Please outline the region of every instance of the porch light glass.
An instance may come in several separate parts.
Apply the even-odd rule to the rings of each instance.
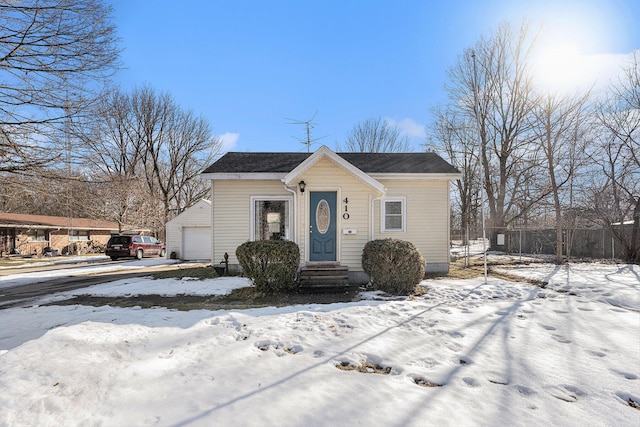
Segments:
[[[306,185],[305,181],[303,180],[302,179],[299,183],[300,192],[303,193],[304,193]]]

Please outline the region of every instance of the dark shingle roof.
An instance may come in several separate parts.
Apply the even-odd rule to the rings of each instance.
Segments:
[[[335,153],[359,169],[366,173],[459,173],[459,171],[435,153],[417,152],[419,153]],[[204,171],[204,173],[288,173],[309,157],[313,153],[298,153],[284,152],[278,153],[228,152]]]
[[[459,171],[435,153],[420,152],[416,153],[337,153],[343,158],[361,170],[366,173],[459,173]]]
[[[205,170],[204,173],[246,173],[250,172],[257,173],[268,173],[281,172],[288,173],[312,154],[310,153],[267,153],[245,152],[228,152]]]

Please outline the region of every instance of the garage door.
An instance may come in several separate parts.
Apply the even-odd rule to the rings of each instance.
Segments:
[[[182,258],[185,260],[211,260],[211,227],[183,227],[183,242],[182,246],[183,250],[183,254]]]

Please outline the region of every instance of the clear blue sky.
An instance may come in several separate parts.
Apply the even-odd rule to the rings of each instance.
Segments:
[[[181,106],[207,118],[216,136],[223,137],[229,151],[306,151],[306,147],[297,141],[305,137],[305,126],[289,124],[291,119],[305,121],[315,116],[312,138],[333,149],[344,140],[354,125],[368,118],[380,116],[398,124],[419,151],[431,106],[445,100],[446,70],[454,64],[461,53],[504,21],[519,22],[524,18],[561,30],[552,40],[564,38],[586,55],[627,54],[640,47],[640,1],[636,0],[409,0],[280,1],[202,0],[165,1],[107,0],[114,7],[114,17],[124,50],[122,60],[125,68],[115,79],[125,90],[147,84],[162,92],[168,91]]]

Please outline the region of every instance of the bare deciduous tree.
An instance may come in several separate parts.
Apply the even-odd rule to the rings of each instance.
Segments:
[[[579,217],[597,219],[623,245],[625,258],[637,261],[640,257],[640,144],[640,77],[639,54],[635,53],[620,82],[609,90],[606,100],[592,109],[588,90],[573,97],[542,96],[534,90],[529,53],[535,41],[530,35],[525,24],[517,28],[505,23],[488,38],[483,38],[470,49],[466,50],[449,72],[448,92],[450,99],[443,116],[436,113],[434,138],[450,160],[456,163],[454,151],[464,145],[459,142],[451,146],[455,132],[460,134],[470,120],[474,121],[478,156],[481,160],[483,186],[486,192],[490,215],[488,224],[495,229],[503,229],[514,223],[556,227],[556,260],[561,262],[564,244],[569,255],[571,236],[567,233],[569,220],[576,222]],[[460,194],[462,207],[469,199],[463,190]],[[460,169],[471,167],[464,162],[457,162]],[[553,211],[551,220],[547,222],[547,210]],[[579,199],[583,206],[574,206],[574,201]],[[597,119],[596,127],[592,128],[594,114]]]
[[[18,2],[6,2],[0,6],[0,172],[22,172],[41,167],[59,156],[59,152],[48,148],[48,136],[53,132],[56,125],[81,112],[94,97],[95,93],[118,66],[118,51],[115,28],[110,19],[111,8],[99,0],[26,0]]]
[[[478,137],[475,124],[466,118],[448,111],[437,109],[433,111],[434,120],[430,130],[430,142],[426,146],[427,150],[432,150],[439,153],[453,165],[461,171],[462,175],[454,184],[457,191],[460,205],[461,229],[465,235],[463,244],[467,245],[468,241],[469,228],[473,222],[477,226],[477,221],[480,204],[479,191],[481,187],[479,157],[477,152],[478,144]]]
[[[533,92],[530,75],[527,66],[531,40],[527,26],[523,24],[518,28],[503,23],[489,38],[481,38],[473,49],[467,49],[453,68],[448,71],[450,83],[447,89],[454,109],[461,116],[475,120],[479,137],[479,156],[482,164],[483,186],[486,192],[489,211],[489,222],[491,227],[502,229],[523,212],[514,212],[518,202],[525,210],[544,196],[537,193],[528,200],[526,206],[522,206],[523,197],[518,194],[525,177],[529,175],[531,168],[537,167],[537,160],[528,149],[530,143],[528,117],[533,107]]]
[[[594,173],[588,205],[584,208],[599,217],[604,227],[610,229],[614,238],[620,242],[624,248],[624,258],[629,261],[640,261],[640,81],[640,63],[636,51],[618,84],[612,87],[609,97],[597,107],[598,122],[601,130],[598,136],[598,144],[590,155],[597,168]],[[631,223],[631,233],[624,225],[627,221]]]
[[[368,119],[355,125],[347,137],[345,144],[345,150],[349,152],[369,152],[373,153],[392,152],[406,152],[410,151],[410,144],[407,136],[402,136],[400,129],[391,125],[380,117]]]
[[[115,90],[96,110],[94,125],[80,133],[84,142],[85,157],[99,173],[94,176],[96,181],[109,183],[102,196],[109,204],[108,210],[120,224],[131,224],[152,228],[162,237],[164,225],[169,219],[209,194],[209,187],[199,176],[204,167],[210,164],[220,149],[220,141],[212,135],[207,120],[179,107],[168,93],[158,94],[153,88],[146,86],[127,94]]]
[[[546,174],[542,174],[537,180],[547,188],[541,193],[551,192],[555,216],[556,238],[556,263],[563,263],[563,235],[566,230],[563,215],[564,208],[569,206],[563,202],[562,190],[564,186],[570,182],[574,175],[579,162],[578,155],[579,148],[584,140],[584,127],[580,126],[586,122],[584,110],[589,94],[588,92],[582,96],[566,97],[558,95],[549,95],[540,98],[531,115],[531,132],[535,139],[536,145],[543,155],[546,165]],[[548,176],[548,180],[543,177]]]
[[[140,126],[135,117],[131,103],[131,96],[118,90],[113,90],[94,106],[93,121],[78,124],[74,129],[74,134],[82,142],[77,150],[80,158],[84,159],[85,169],[95,185],[96,189],[88,198],[95,198],[95,202],[90,204],[93,208],[92,216],[100,217],[118,222],[121,232],[126,224],[137,223],[138,211],[144,195],[143,161],[144,147],[140,135]]]
[[[142,132],[141,137],[144,147],[145,176],[150,192],[160,198],[163,208],[163,224],[173,216],[208,194],[208,186],[198,178],[204,167],[209,164],[218,153],[221,143],[212,134],[207,120],[196,116],[190,111],[182,110],[167,93],[158,95],[148,86],[134,92],[132,99],[134,114]],[[194,192],[194,185],[198,185],[200,190]],[[187,194],[197,199],[187,199]]]

